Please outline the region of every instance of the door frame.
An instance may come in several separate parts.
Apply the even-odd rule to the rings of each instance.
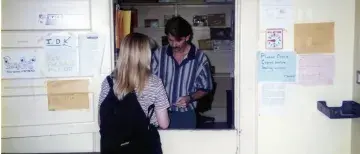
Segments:
[[[255,102],[256,92],[255,79],[251,80],[255,82],[249,82],[243,81],[250,77],[240,73],[249,73],[245,70],[251,70],[246,68],[246,63],[242,57],[247,57],[247,53],[244,52],[250,50],[256,51],[256,43],[258,39],[257,36],[252,35],[258,33],[257,26],[253,26],[253,24],[258,25],[257,19],[258,2],[253,0],[235,0],[235,38],[234,43],[235,47],[234,72],[232,76],[234,77],[234,124],[235,128],[226,130],[212,130],[207,133],[213,133],[236,132],[236,147],[237,154],[253,154],[257,153],[257,116],[255,116],[257,112],[256,108],[257,104],[255,103],[241,103],[244,102]],[[110,14],[111,50],[114,51],[115,45],[113,11],[115,9],[113,5],[115,0],[110,0]],[[160,130],[169,133],[184,132],[184,130],[167,130]],[[114,67],[114,52],[111,52],[111,63],[113,69]],[[249,97],[244,98],[240,97],[242,95],[247,97],[249,93]],[[248,36],[252,36],[249,40]],[[253,13],[250,16],[249,13]],[[201,131],[200,129],[195,131]]]

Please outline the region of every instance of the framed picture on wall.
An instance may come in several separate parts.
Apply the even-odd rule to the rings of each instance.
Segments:
[[[151,27],[156,27],[154,28],[159,27],[159,20],[157,19],[146,19],[144,20],[145,24],[145,27],[148,27],[146,28]]]

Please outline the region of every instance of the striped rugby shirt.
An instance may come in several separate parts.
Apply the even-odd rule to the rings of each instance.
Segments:
[[[178,98],[183,96],[187,96],[194,93],[199,90],[209,92],[213,88],[209,62],[207,57],[203,51],[197,49],[192,43],[191,48],[188,54],[185,56],[183,61],[179,65],[176,61],[173,56],[171,47],[167,45],[157,50],[153,51],[152,56],[151,65],[152,69],[152,73],[159,77],[162,81],[164,85],[166,91],[171,105],[170,110],[184,112],[190,110],[194,110],[197,104],[197,101],[190,102],[186,108],[181,108],[174,106]]]

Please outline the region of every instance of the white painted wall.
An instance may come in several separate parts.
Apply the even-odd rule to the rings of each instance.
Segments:
[[[330,120],[318,111],[316,107],[316,100],[327,100],[330,106],[340,106],[342,100],[349,100],[353,99],[353,70],[355,15],[355,0],[330,1],[324,0],[294,0],[293,17],[297,23],[306,22],[312,22],[335,21],[335,38],[336,72],[334,85],[330,86],[305,87],[298,85],[289,85],[286,91],[286,96],[285,107],[286,113],[282,116],[258,116],[257,86],[256,75],[256,50],[264,48],[264,35],[262,31],[258,31],[260,26],[258,21],[259,11],[258,1],[254,0],[242,0],[241,7],[241,29],[240,78],[240,97],[235,100],[240,100],[240,123],[242,130],[240,137],[240,153],[245,154],[328,154],[350,154],[352,149],[352,154],[359,153],[359,132],[360,129],[358,120],[343,119],[344,120]],[[286,49],[293,48],[293,36],[288,34],[293,33],[293,27],[288,27],[284,37]],[[234,76],[239,76],[238,71]]]

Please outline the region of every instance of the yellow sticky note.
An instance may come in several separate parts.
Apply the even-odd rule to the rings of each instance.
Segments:
[[[295,24],[294,29],[294,45],[295,51],[299,54],[325,53],[333,53],[334,51],[334,22],[325,22],[323,23],[309,23]]]

